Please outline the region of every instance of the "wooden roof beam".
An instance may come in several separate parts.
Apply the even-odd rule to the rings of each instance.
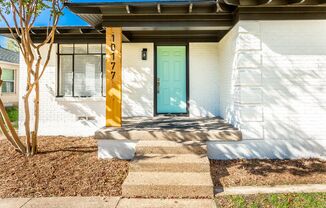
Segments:
[[[223,10],[220,5],[218,1],[216,1],[216,13],[223,11]]]
[[[131,36],[128,32],[122,32],[122,38],[123,42],[130,42]]]
[[[57,28],[56,27],[56,32],[57,34],[61,34],[60,30]]]
[[[32,29],[30,29],[30,32],[34,35],[38,34]]]
[[[238,1],[240,2],[240,6],[261,6],[271,4],[273,0],[254,0],[248,1],[244,0],[246,1]]]
[[[161,5],[159,4],[157,4],[157,11],[160,15],[161,13]]]
[[[233,6],[239,6],[240,4],[240,0],[223,0],[225,4]]]
[[[131,13],[130,8],[130,6],[128,5],[125,6],[127,14],[130,14]]]
[[[276,0],[278,1],[272,0],[224,0],[224,3],[228,5],[237,6],[256,6],[271,5],[284,6],[288,5],[299,4],[316,5],[316,3],[317,1],[317,4],[321,4],[326,3],[326,0],[316,0],[318,1],[312,0]]]
[[[289,4],[302,4],[307,0],[287,0]]]
[[[96,29],[96,31],[100,34],[104,34],[105,33],[105,29],[101,28],[103,29]]]

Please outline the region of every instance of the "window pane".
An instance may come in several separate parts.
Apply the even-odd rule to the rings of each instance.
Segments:
[[[73,67],[72,61],[73,63],[72,57],[74,56],[70,55],[61,55],[60,58],[60,84],[60,96],[72,96],[72,84],[73,76],[72,65]]]
[[[77,96],[101,96],[101,56],[99,55],[75,55],[74,72],[74,95]]]
[[[4,81],[2,85],[2,90],[1,88],[2,93],[14,93],[14,82],[10,81]]]
[[[102,55],[103,59],[103,66],[102,64],[103,70],[103,77],[102,84],[103,82],[102,86],[103,90],[102,92],[103,92],[102,96],[106,96],[106,59],[105,61],[106,56],[104,55]]]
[[[61,53],[65,53],[72,54],[73,52],[73,44],[60,44],[60,48],[59,52]]]
[[[88,51],[89,49],[88,53],[101,53],[101,45],[99,44],[89,44],[88,47]]]
[[[7,81],[14,81],[14,70],[8,69],[3,69],[2,76],[2,80]]]
[[[75,44],[75,53],[87,53],[87,44]]]

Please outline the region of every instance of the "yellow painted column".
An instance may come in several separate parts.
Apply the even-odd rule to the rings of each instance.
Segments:
[[[112,28],[106,28],[106,127],[121,127],[122,123],[122,30],[120,27],[116,27]]]

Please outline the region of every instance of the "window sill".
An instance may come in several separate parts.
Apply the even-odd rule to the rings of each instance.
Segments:
[[[69,102],[82,102],[86,101],[97,102],[101,102],[106,100],[105,97],[56,97],[55,99],[56,101]]]
[[[14,92],[1,92],[0,94],[6,96],[12,96],[17,94]]]

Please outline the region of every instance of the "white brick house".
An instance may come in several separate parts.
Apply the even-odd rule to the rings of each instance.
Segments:
[[[187,117],[221,117],[242,131],[242,141],[207,141],[209,157],[216,159],[249,158],[279,158],[326,157],[326,73],[326,8],[322,10],[315,7],[296,7],[296,12],[291,8],[285,9],[279,18],[269,12],[269,8],[238,5],[239,19],[227,27],[222,21],[214,19],[214,25],[205,20],[196,20],[205,25],[190,25],[186,20],[182,28],[183,20],[179,20],[178,24],[172,21],[171,26],[164,24],[170,20],[165,20],[164,12],[175,6],[176,10],[181,6],[164,2],[160,12],[163,17],[157,25],[141,20],[136,21],[140,26],[132,25],[123,21],[132,11],[119,10],[127,8],[125,2],[112,7],[116,15],[114,20],[105,19],[105,15],[110,16],[110,4],[92,5],[68,4],[68,7],[95,27],[95,22],[100,21],[103,27],[122,27],[124,38],[122,45],[122,117],[157,117],[158,106],[157,89],[156,85],[158,70],[157,51],[162,42],[166,46],[184,46],[188,62]],[[72,40],[68,40],[63,34],[68,28],[62,28],[52,53],[49,65],[41,82],[40,123],[40,135],[92,136],[99,128],[105,126],[106,114],[105,80],[104,76],[105,34],[99,38],[91,36],[92,28],[82,28],[78,37],[85,36],[81,41],[71,34]],[[215,1],[193,1],[193,14],[198,3],[198,8],[209,8],[216,6]],[[25,65],[21,62],[20,77],[21,84],[25,79]],[[23,133],[23,112],[20,112],[20,133]],[[250,11],[257,9],[260,13],[259,17],[250,16]],[[233,8],[236,4],[228,4],[229,1],[220,1],[222,7],[228,5]],[[84,8],[92,8],[97,11],[90,15]],[[189,2],[185,1],[180,5],[188,9]],[[145,48],[147,52],[147,59],[141,59]],[[130,8],[142,7],[137,4],[130,3]],[[212,37],[212,29],[218,34]],[[26,86],[20,85],[20,92]],[[227,7],[222,13],[228,14]],[[235,19],[235,11],[230,12]],[[24,110],[20,101],[20,111]],[[279,9],[279,4],[273,9]],[[200,10],[200,16],[205,11]],[[94,9],[100,7],[101,11]]]

